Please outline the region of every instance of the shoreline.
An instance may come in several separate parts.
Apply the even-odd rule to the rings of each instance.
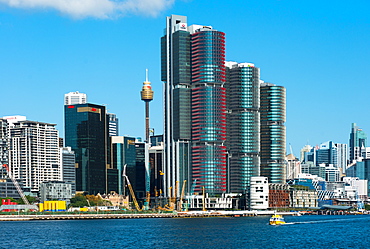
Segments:
[[[90,213],[66,214],[51,213],[43,214],[32,214],[22,215],[24,214],[2,215],[0,213],[0,221],[21,221],[44,220],[71,220],[94,219],[129,219],[152,218],[198,218],[221,217],[236,217],[259,216],[269,216],[275,213],[285,216],[289,215],[298,216],[296,215],[302,215],[297,212],[285,212],[263,211],[214,211],[210,212],[204,211],[191,211],[189,212],[159,213],[134,213],[130,214],[114,213],[98,213],[94,214]],[[326,213],[304,214],[307,215],[356,215],[356,213],[330,212]]]

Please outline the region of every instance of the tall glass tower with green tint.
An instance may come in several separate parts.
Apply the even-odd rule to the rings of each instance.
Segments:
[[[361,148],[366,148],[367,142],[367,136],[365,132],[360,128],[355,124],[357,123],[352,123],[352,125],[349,142],[349,156],[350,162],[357,159],[357,158],[362,156],[361,153]]]
[[[225,79],[225,34],[208,26],[196,25],[187,26],[187,18],[183,16],[171,15],[167,20],[165,34],[161,39],[162,80],[164,84],[164,172],[165,195],[169,196],[168,189],[175,186],[177,181],[181,183],[186,179],[188,183],[196,181],[195,191],[199,192],[204,187],[209,194],[226,192],[226,150],[223,144],[226,138],[226,97],[224,85]],[[192,184],[187,184],[189,189]]]
[[[286,130],[285,126],[286,116],[286,91],[284,87],[275,85],[270,83],[261,83],[260,88],[260,118],[261,122],[260,135],[260,141],[261,145],[260,150],[260,157],[261,161],[260,168],[260,175],[263,176],[268,177],[270,183],[285,183],[286,177],[285,163],[284,163],[286,151]]]
[[[76,156],[76,191],[82,191],[87,192],[90,194],[107,193],[107,133],[106,110],[105,106],[86,103],[87,104],[65,105],[65,145],[72,148]]]
[[[250,185],[250,181],[251,177],[259,176],[260,158],[259,159],[260,145],[260,115],[259,111],[260,105],[260,70],[251,63],[244,63],[226,62],[227,70],[226,91],[227,95],[227,134],[226,145],[228,149],[229,157],[229,165],[228,188],[229,192],[238,193],[247,193]]]

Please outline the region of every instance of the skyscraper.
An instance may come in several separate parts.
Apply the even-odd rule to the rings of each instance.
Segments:
[[[181,183],[185,180],[196,180],[195,192],[201,191],[203,186],[208,194],[226,192],[226,149],[223,143],[226,138],[226,97],[224,85],[225,81],[225,34],[209,26],[195,25],[187,26],[187,18],[183,16],[171,15],[167,20],[165,34],[161,39],[162,80],[164,84],[164,182],[167,190],[171,186],[175,186],[177,181]]]
[[[76,156],[76,190],[88,192],[89,194],[106,193],[107,191],[107,133],[106,110],[105,106],[87,103],[85,104],[65,105],[65,145],[72,148]]]
[[[286,178],[285,165],[285,156],[286,140],[285,142],[286,134],[285,124],[286,116],[286,92],[284,87],[275,85],[270,83],[261,83],[260,90],[260,109],[261,131],[260,129],[261,137],[261,150],[260,155],[261,159],[260,172],[261,176],[269,177],[269,183],[285,183]]]
[[[367,136],[365,132],[354,123],[352,123],[352,125],[349,142],[349,158],[350,162],[357,159],[362,156],[361,155],[361,150],[365,150],[367,143]]]
[[[229,153],[229,183],[230,187],[229,191],[235,193],[244,193],[249,188],[251,177],[259,176],[259,172],[260,160],[259,156],[260,148],[260,115],[259,111],[260,105],[260,70],[251,63],[244,63],[226,62],[227,70],[226,88],[227,98],[227,136],[226,143]]]

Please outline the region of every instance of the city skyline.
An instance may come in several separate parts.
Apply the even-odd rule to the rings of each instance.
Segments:
[[[299,156],[299,151],[306,143],[314,145],[331,140],[337,143],[348,143],[351,124],[356,123],[366,132],[370,132],[370,120],[365,116],[366,106],[355,101],[366,97],[368,76],[365,72],[368,64],[367,58],[370,53],[366,45],[370,41],[369,28],[370,18],[365,14],[370,5],[361,0],[349,6],[343,2],[334,4],[312,1],[308,4],[283,1],[268,1],[264,3],[222,2],[211,5],[206,1],[177,1],[156,13],[145,15],[132,12],[126,16],[102,19],[95,15],[77,17],[49,10],[7,8],[6,1],[1,1],[0,33],[1,39],[0,53],[3,58],[0,63],[0,80],[6,93],[3,97],[0,116],[24,115],[30,120],[57,124],[57,129],[63,135],[63,94],[77,91],[87,94],[90,103],[105,104],[109,112],[115,113],[120,120],[120,134],[144,138],[145,111],[140,92],[145,75],[145,69],[149,68],[149,77],[156,95],[151,104],[150,123],[156,134],[162,134],[162,94],[163,84],[160,79],[160,38],[163,34],[164,18],[172,14],[187,15],[191,24],[209,24],[226,33],[226,61],[251,62],[261,69],[261,79],[285,87],[287,91],[287,154],[291,143],[295,155]],[[219,13],[223,18],[211,13]],[[162,1],[167,4],[172,1]]]

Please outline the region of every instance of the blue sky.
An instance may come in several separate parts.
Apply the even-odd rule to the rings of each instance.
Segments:
[[[276,0],[254,1],[237,0],[229,1],[189,0],[129,0],[125,1],[99,0],[81,0],[82,6],[71,0],[22,0],[18,1],[0,0],[0,67],[1,101],[0,116],[15,115],[25,115],[28,119],[56,124],[63,138],[63,97],[66,92],[79,91],[88,94],[88,102],[107,105],[109,111],[117,114],[120,120],[120,135],[144,136],[144,104],[140,99],[140,92],[145,76],[145,69],[149,68],[149,77],[155,94],[151,106],[151,125],[157,134],[162,133],[162,83],[160,79],[160,41],[165,25],[165,17],[174,14],[188,16],[188,24],[210,25],[226,34],[226,58],[233,61],[253,63],[260,68],[262,80],[287,87],[287,145],[291,143],[295,156],[307,142],[313,146],[329,140],[347,144],[352,121],[356,123],[370,135],[370,122],[368,102],[370,77],[369,71],[370,65],[370,3],[366,1],[300,1]]]

